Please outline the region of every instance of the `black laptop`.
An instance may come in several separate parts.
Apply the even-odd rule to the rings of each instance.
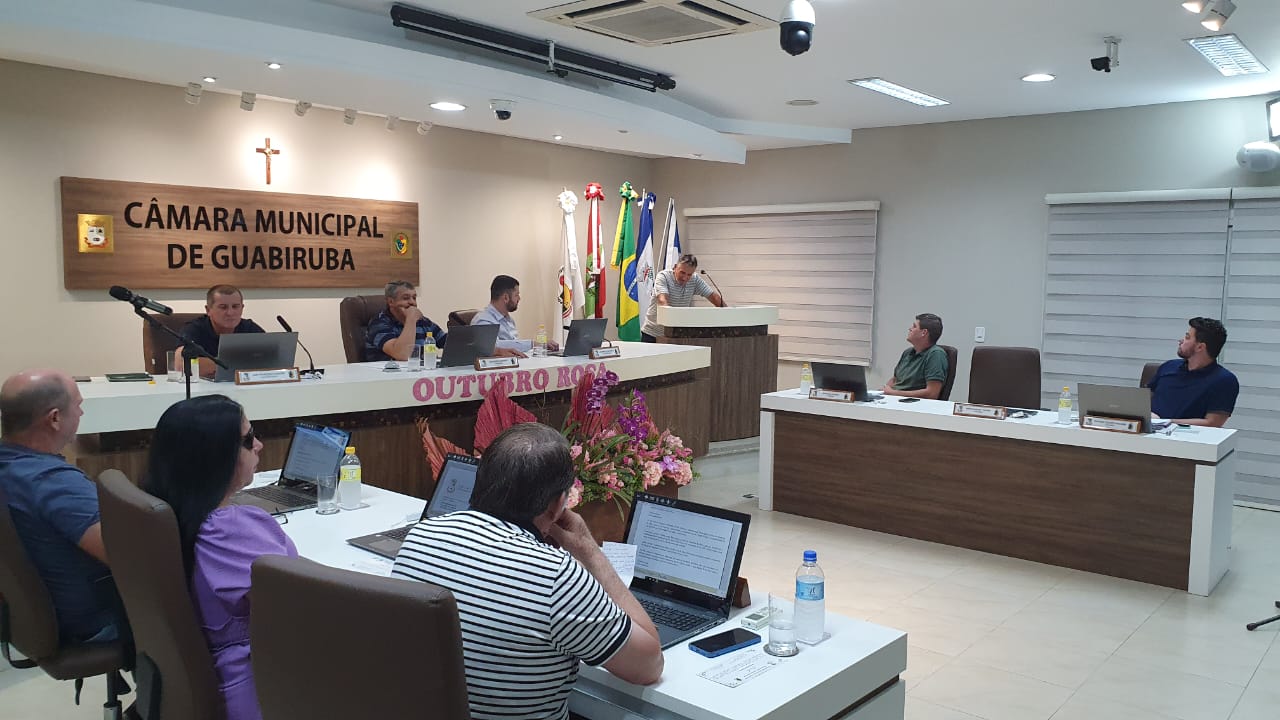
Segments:
[[[256,506],[275,514],[313,507],[317,504],[316,479],[323,475],[337,474],[339,464],[351,439],[350,431],[307,423],[297,423],[295,428],[281,475],[276,484],[247,489],[235,494],[232,499],[235,504]]]
[[[864,366],[858,365],[833,363],[813,362],[811,366],[814,387],[824,390],[848,391],[854,393],[854,400],[861,402],[867,402],[869,398]]]
[[[470,325],[453,327],[448,331],[445,345],[439,361],[439,367],[472,366],[477,358],[493,356],[500,326],[491,324],[489,325]]]
[[[298,337],[297,332],[276,332],[272,333],[241,333],[222,335],[219,341],[218,359],[228,367],[218,366],[214,377],[215,382],[231,382],[235,380],[235,370],[246,370],[289,368],[294,366]]]
[[[565,357],[588,356],[591,350],[598,347],[602,344],[607,322],[605,318],[572,319],[569,329],[569,333],[562,351],[553,352],[548,355]]]
[[[669,648],[728,620],[747,537],[750,515],[673,498],[637,493],[634,498],[626,532],[626,542],[638,547],[630,590],[645,609],[659,631],[662,649]]]
[[[456,454],[448,454],[430,499],[427,503],[419,520],[469,509],[479,460],[473,457]],[[364,536],[348,539],[349,544],[391,559],[395,558],[408,533],[417,523],[413,523],[395,529]]]

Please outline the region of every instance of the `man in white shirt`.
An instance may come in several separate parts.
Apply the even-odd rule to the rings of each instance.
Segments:
[[[520,284],[515,278],[505,275],[497,275],[491,283],[491,302],[472,318],[470,325],[499,325],[499,331],[496,348],[513,351],[518,357],[524,357],[532,351],[533,340],[521,340],[511,313],[517,310],[520,300]],[[547,351],[557,351],[559,347],[557,343],[548,338]]]
[[[642,342],[656,342],[658,337],[664,334],[664,328],[656,322],[658,306],[690,307],[695,295],[707,297],[712,304],[718,307],[726,307],[723,299],[717,291],[697,273],[698,260],[693,254],[683,254],[673,268],[659,272],[655,280],[653,299],[650,303],[642,327]]]

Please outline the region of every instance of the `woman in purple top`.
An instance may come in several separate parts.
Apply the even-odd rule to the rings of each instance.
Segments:
[[[175,512],[191,594],[215,665],[225,703],[227,720],[259,720],[261,716],[252,674],[249,629],[251,564],[260,556],[270,554],[297,556],[297,550],[272,517],[260,508],[230,504],[232,495],[252,482],[262,446],[239,404],[220,394],[189,399],[172,405],[161,417],[154,432],[144,490],[166,501]]]

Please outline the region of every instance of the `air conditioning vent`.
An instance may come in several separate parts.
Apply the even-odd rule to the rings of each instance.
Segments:
[[[706,38],[750,32],[775,27],[774,21],[718,0],[703,0],[696,2],[689,0],[583,0],[532,12],[531,17],[608,36],[644,46],[655,46]]]

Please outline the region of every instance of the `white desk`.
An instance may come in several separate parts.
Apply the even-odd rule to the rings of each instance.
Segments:
[[[1236,431],[1219,428],[1180,429],[1171,434],[1130,435],[1056,424],[1057,413],[1044,411],[1024,419],[991,420],[952,415],[953,403],[933,400],[905,403],[892,396],[877,402],[851,403],[810,400],[796,389],[762,396],[759,507],[795,512],[776,503],[780,480],[798,472],[822,474],[823,458],[834,445],[844,456],[830,459],[830,482],[843,485],[833,505],[811,500],[807,505],[835,513],[856,502],[884,502],[880,516],[896,501],[904,516],[876,527],[850,521],[859,510],[835,520],[864,527],[1181,588],[1207,596],[1229,567]],[[898,466],[903,490],[877,484],[875,464]],[[928,479],[933,496],[913,495],[908,480]],[[778,438],[778,422],[816,434]],[[1102,562],[1096,556],[1130,554],[1130,561]],[[1084,549],[1089,542],[1099,543],[1093,557]],[[968,511],[947,514],[948,503]],[[1018,537],[1019,524],[1026,519],[1025,535]],[[862,475],[871,476],[870,485],[859,485]],[[1069,540],[1082,543],[1073,555]],[[930,512],[933,528],[921,524]],[[1100,538],[1115,540],[1109,549]]]
[[[824,720],[837,717],[853,720],[903,720],[906,687],[897,677],[906,669],[907,641],[903,632],[828,613],[826,626],[832,637],[817,647],[804,647],[796,657],[782,660],[778,667],[733,689],[696,676],[702,671],[733,659],[736,653],[709,660],[679,645],[667,650],[663,680],[645,688],[621,681],[604,669],[583,666],[569,705],[575,712],[594,719],[633,720],[638,717],[695,720]],[[390,573],[392,562],[346,544],[345,539],[385,530],[421,513],[424,501],[365,485],[362,498],[370,507],[323,517],[310,510],[293,512],[283,527],[304,557],[333,567],[385,575]],[[750,610],[737,610],[729,626],[736,626],[736,618]],[[762,594],[755,599],[758,607],[768,598]],[[762,652],[758,647],[738,652]],[[714,634],[728,626],[706,632]]]

